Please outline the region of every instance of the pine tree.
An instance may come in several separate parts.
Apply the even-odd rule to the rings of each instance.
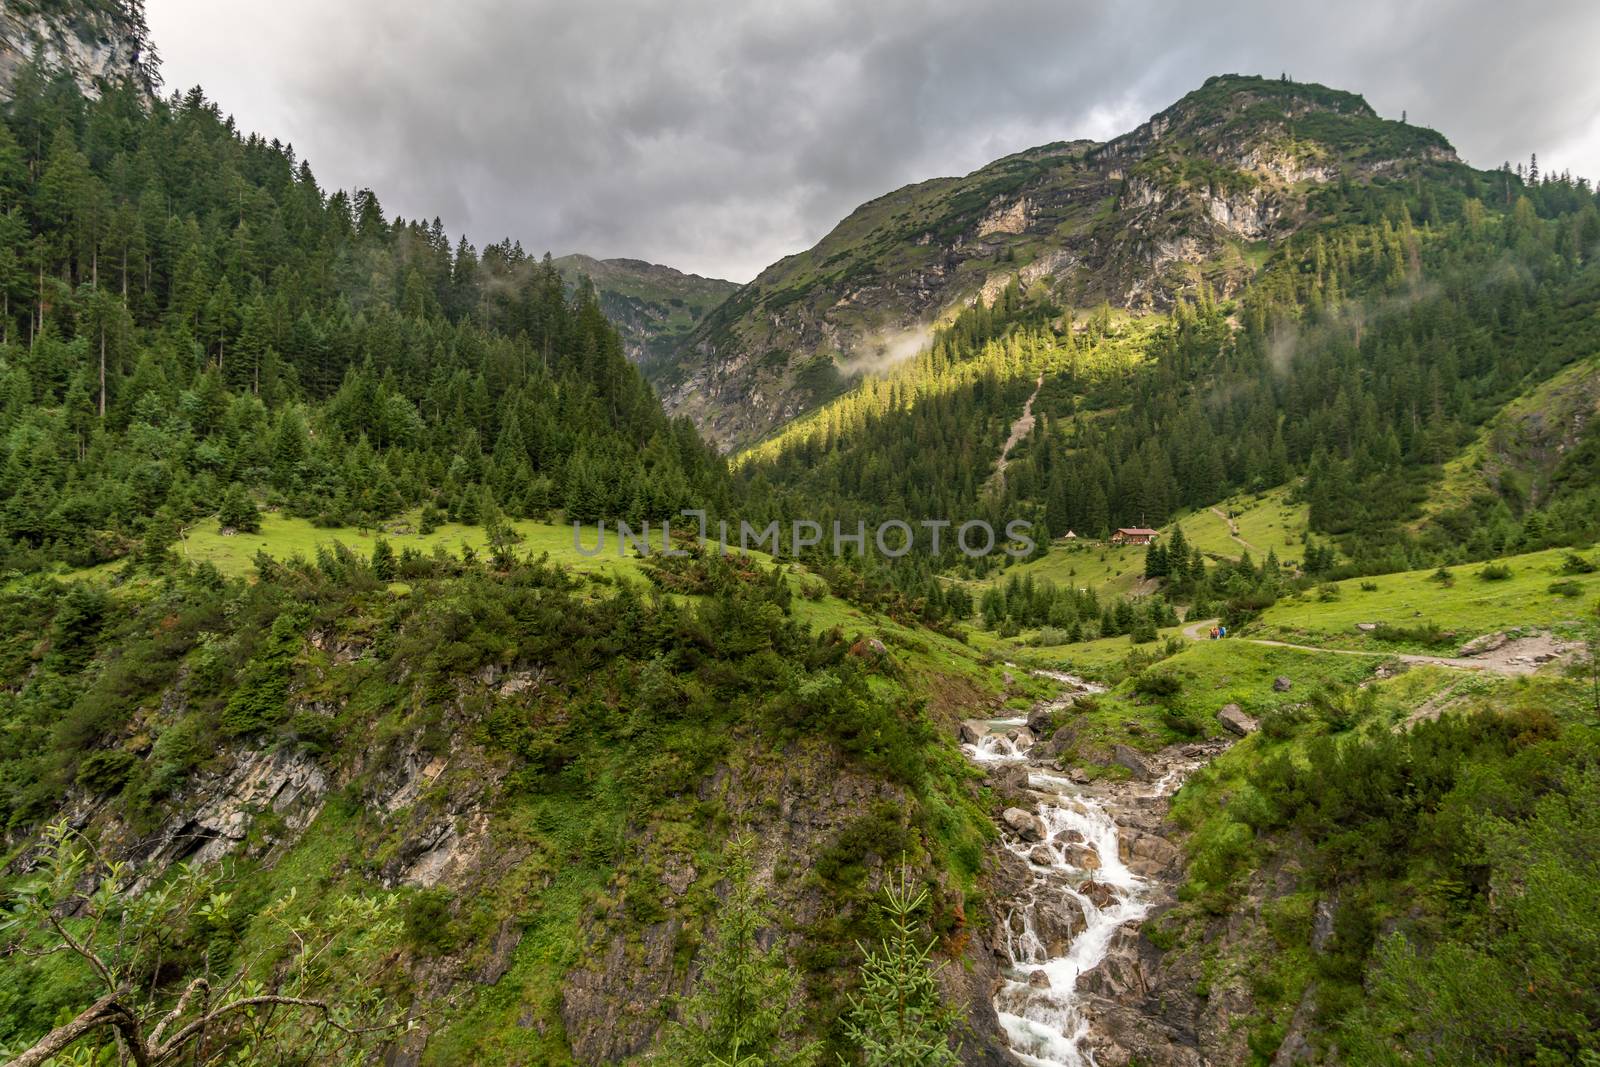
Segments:
[[[223,498],[218,514],[219,526],[225,529],[230,527],[239,532],[248,533],[259,533],[261,526],[259,512],[243,486],[236,483],[229,487]]]
[[[880,908],[890,930],[879,949],[867,952],[861,971],[861,993],[850,997],[850,1008],[842,1029],[855,1045],[866,1067],[952,1067],[960,1062],[957,1052],[950,1047],[948,1037],[958,1015],[943,1004],[931,959],[932,944],[921,941],[918,914],[928,901],[926,889],[912,886],[907,872],[903,867],[897,883],[886,885]]]
[[[1168,551],[1159,541],[1153,541],[1147,549],[1145,565],[1145,578],[1165,578],[1168,574]]]
[[[380,581],[389,582],[394,580],[396,559],[393,548],[385,538],[377,538],[372,551],[371,564],[374,574]]]
[[[659,1062],[672,1067],[809,1067],[817,1061],[817,1045],[800,1042],[790,1029],[794,1016],[789,1007],[796,991],[796,973],[787,966],[779,946],[763,951],[757,935],[768,922],[764,898],[752,875],[753,838],[745,837],[730,844],[727,878],[731,890],[720,912],[719,926],[693,993],[682,1005],[681,1017],[667,1036]]]

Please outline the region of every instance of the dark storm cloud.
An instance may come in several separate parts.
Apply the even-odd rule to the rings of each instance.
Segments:
[[[313,0],[147,0],[170,88],[199,83],[246,127],[293,142],[328,186],[372,186],[390,213],[432,217],[479,243],[510,234],[532,250],[633,256],[742,280],[779,256],[807,247],[859,203],[911,181],[969,171],[1000,155],[1053,140],[1108,137],[1128,129],[1217,72],[1280,73],[1364,93],[1380,113],[1436,127],[1480,167],[1539,151],[1543,165],[1600,176],[1600,84],[1591,67],[1600,41],[1600,3],[1570,0],[1528,8],[1502,3],[1196,4],[1046,0],[837,3],[579,2]]]

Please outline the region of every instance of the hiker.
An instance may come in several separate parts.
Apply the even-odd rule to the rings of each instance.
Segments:
[[[1224,638],[1227,636],[1227,630],[1225,626],[1221,626],[1219,630],[1219,637]]]

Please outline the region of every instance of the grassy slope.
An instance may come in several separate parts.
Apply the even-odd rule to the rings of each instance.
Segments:
[[[1172,820],[1183,829],[1190,882],[1179,895],[1183,903],[1150,926],[1150,937],[1164,948],[1199,958],[1206,995],[1231,997],[1237,1005],[1243,992],[1252,1011],[1237,1016],[1231,1026],[1247,1028],[1250,1048],[1264,1061],[1278,1046],[1309,987],[1329,984],[1328,950],[1339,951],[1339,943],[1313,948],[1312,919],[1318,905],[1338,907],[1341,889],[1318,890],[1300,862],[1305,842],[1256,832],[1238,820],[1257,797],[1248,776],[1271,757],[1284,754],[1303,767],[1309,742],[1332,732],[1312,715],[1276,738],[1260,732],[1243,739],[1187,781],[1173,799]],[[1376,698],[1369,714],[1344,735],[1349,746],[1365,731],[1399,730],[1420,707],[1446,714],[1525,707],[1548,709],[1560,720],[1583,714],[1573,703],[1577,688],[1552,674],[1520,679],[1425,666],[1369,683]],[[1448,896],[1451,883],[1437,881],[1427,860],[1419,854],[1390,885],[1342,887],[1347,896],[1371,892],[1372,921],[1387,929],[1415,922],[1429,899],[1436,912],[1441,891]],[[1498,769],[1479,768],[1474,772],[1492,780]],[[1514,809],[1517,803],[1502,795],[1500,802]]]
[[[1244,546],[1231,536],[1227,522],[1210,509],[1201,509],[1176,520],[1189,543],[1212,555],[1238,558],[1247,548],[1258,563],[1272,550],[1285,562],[1299,557],[1302,536],[1308,527],[1308,505],[1289,503],[1289,487],[1280,487],[1261,494],[1240,494],[1219,503],[1216,507],[1233,518]]]
[[[1072,586],[1094,588],[1099,594],[1111,596],[1129,593],[1143,580],[1145,550],[1139,547],[1119,546],[1083,540],[1075,542],[1054,542],[1044,557],[1006,569],[983,584],[1005,583],[1013,576],[1047,580],[1060,587]]]
[[[367,557],[380,535],[377,531],[314,526],[309,520],[264,512],[261,533],[222,536],[215,521],[208,520],[186,531],[180,550],[185,559],[210,562],[228,576],[250,575],[258,551],[283,561],[298,555],[313,559],[318,547],[340,543]],[[608,536],[605,552],[590,559],[574,550],[572,528],[543,523],[520,521],[511,523],[523,539],[518,546],[518,552],[549,552],[551,557],[581,572],[640,577],[642,573],[635,559],[618,557],[615,539]],[[482,554],[488,548],[483,527],[447,523],[428,535],[416,533],[414,523],[405,525],[409,533],[380,533],[398,553],[408,547],[429,555],[439,548],[457,555],[465,545]],[[595,547],[594,529],[586,528],[582,542],[586,550]]]
[[[1333,583],[1337,598],[1325,601],[1318,592],[1283,600],[1263,614],[1251,635],[1350,649],[1402,650],[1400,646],[1383,644],[1356,629],[1357,622],[1380,622],[1407,628],[1431,622],[1457,634],[1460,640],[1510,627],[1567,629],[1576,623],[1600,593],[1600,574],[1568,575],[1561,573],[1566,550],[1550,550],[1498,560],[1513,571],[1511,579],[1490,582],[1479,577],[1483,564],[1467,565],[1453,570],[1453,585],[1433,580],[1434,570],[1412,571]],[[1554,582],[1575,582],[1579,595],[1570,598],[1550,591]]]
[[[1414,527],[1441,513],[1468,506],[1478,494],[1493,492],[1494,485],[1506,481],[1537,494],[1560,458],[1564,438],[1595,416],[1600,406],[1600,354],[1575,363],[1507,404],[1479,433],[1477,438],[1444,466],[1442,477],[1433,486]]]
[[[1002,669],[984,661],[980,651],[951,637],[868,612],[830,593],[816,599],[796,595],[793,611],[817,633],[838,625],[847,635],[861,634],[881,639],[925,676],[961,676],[986,691],[1003,690]],[[189,561],[209,561],[227,576],[250,576],[258,551],[281,561],[298,556],[313,559],[319,546],[344,545],[368,557],[379,535],[369,529],[317,527],[308,521],[275,513],[263,513],[261,533],[224,536],[210,519],[187,531],[179,550]],[[551,559],[580,573],[613,579],[646,580],[646,573],[636,556],[619,556],[615,534],[608,534],[604,552],[591,558],[574,549],[572,527],[522,520],[511,523],[522,539],[516,548],[519,554],[549,553]],[[414,532],[381,534],[397,552],[410,548],[428,555],[440,550],[457,555],[466,546],[481,554],[488,551],[483,527],[446,524],[429,534],[416,534],[414,524],[398,523]],[[66,579],[82,577],[109,578],[124,568],[122,562],[62,575]],[[594,550],[595,530],[585,527],[580,541],[585,550]],[[793,581],[797,593],[804,587],[798,575]],[[750,555],[768,561],[767,555],[757,552]],[[813,584],[822,580],[811,575],[806,581]],[[659,546],[658,532],[651,543]]]

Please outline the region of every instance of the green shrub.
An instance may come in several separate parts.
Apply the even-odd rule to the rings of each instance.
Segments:
[[[1569,551],[1564,556],[1561,569],[1563,574],[1587,574],[1594,573],[1597,569],[1597,564],[1574,551]]]
[[[1267,737],[1274,740],[1285,740],[1293,735],[1297,727],[1305,722],[1306,716],[1304,708],[1298,705],[1290,705],[1269,710],[1260,717],[1261,732]]]
[[[1169,670],[1159,670],[1151,669],[1143,672],[1134,680],[1133,687],[1135,692],[1147,698],[1164,701],[1176,696],[1182,689],[1182,679],[1175,673]]]
[[[405,940],[418,952],[425,955],[442,955],[456,948],[460,941],[459,929],[450,914],[451,892],[440,887],[420,891],[405,901],[403,917]]]
[[[1398,626],[1386,623],[1379,623],[1373,633],[1374,639],[1388,643],[1422,645],[1429,647],[1441,647],[1455,643],[1455,633],[1444,630],[1435,623],[1425,622],[1410,627]]]
[[[131,775],[138,760],[132,753],[120,748],[98,751],[91,754],[80,764],[77,776],[78,784],[96,794],[115,792],[121,789]]]
[[[1044,647],[1056,646],[1073,643],[1073,639],[1069,630],[1047,626],[1040,629],[1031,643],[1037,646]]]
[[[1161,720],[1166,727],[1181,736],[1190,738],[1199,736],[1204,730],[1204,725],[1197,715],[1188,711],[1168,706],[1163,708],[1160,714]]]
[[[1362,592],[1377,592],[1380,586],[1375,582],[1365,580],[1360,582],[1359,587]]]
[[[1570,579],[1557,581],[1551,584],[1547,589],[1551,594],[1569,598],[1575,598],[1581,596],[1583,590],[1581,584]]]
[[[243,486],[235,482],[227,491],[221,503],[218,515],[219,526],[224,529],[231,528],[241,533],[259,533],[261,527],[259,511]]]
[[[1502,564],[1492,563],[1483,567],[1477,574],[1480,579],[1486,581],[1501,581],[1508,580],[1513,577],[1513,572],[1509,566]]]

